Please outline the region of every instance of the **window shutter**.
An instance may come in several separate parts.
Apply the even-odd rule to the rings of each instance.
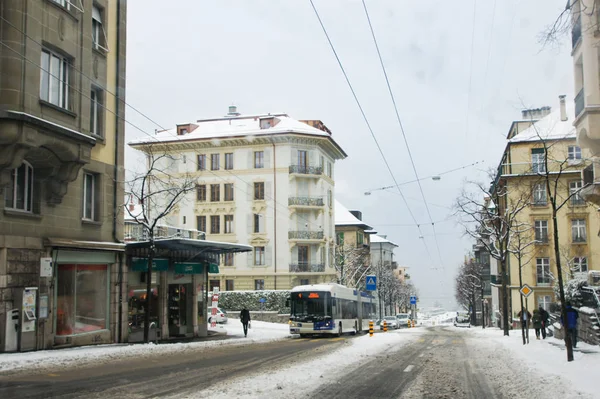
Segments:
[[[271,149],[265,149],[264,152],[264,167],[267,168],[271,168]]]
[[[319,248],[315,245],[311,245],[310,247],[310,251],[309,262],[314,263],[318,262],[317,249]]]
[[[298,148],[291,147],[291,164],[293,165],[297,165],[298,163]]]
[[[312,150],[308,151],[308,165],[311,166],[318,166],[316,163],[316,155],[317,157],[316,151]]]
[[[247,232],[248,234],[252,234],[253,232],[253,214],[249,214],[248,216],[247,214]]]
[[[247,167],[249,169],[253,169],[254,167],[254,152],[253,150],[249,150],[248,152]]]
[[[273,266],[272,262],[273,258],[272,253],[272,249],[273,249],[271,245],[267,245],[265,248],[265,265],[269,266]]]
[[[249,268],[252,268],[254,265],[254,251],[249,251],[247,255],[247,264]]]
[[[265,182],[265,200],[269,200],[273,198],[272,192],[271,189],[271,182]]]

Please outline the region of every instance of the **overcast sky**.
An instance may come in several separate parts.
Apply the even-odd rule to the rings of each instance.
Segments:
[[[451,208],[466,178],[485,180],[483,171],[498,164],[510,123],[519,118],[522,107],[558,106],[558,95],[566,93],[568,102],[574,99],[569,37],[557,48],[543,49],[537,40],[540,33],[565,6],[565,0],[478,0],[473,20],[474,1],[428,1],[370,0],[366,2],[419,176],[430,176],[479,161],[476,166],[443,175],[440,181],[424,180],[422,186],[434,222],[442,261],[441,266],[431,223],[416,183],[400,186],[417,223],[422,224],[423,239],[397,190],[380,190],[367,197],[363,192],[394,183],[357,107],[308,0],[179,0],[167,3],[157,0],[128,0],[127,101],[164,127],[205,117],[223,116],[232,102],[243,113],[285,112],[297,119],[321,119],[349,156],[336,164],[336,198],[348,208],[362,210],[364,221],[399,245],[396,251],[397,262],[408,267],[424,307],[437,300],[453,307],[453,276],[471,245],[456,223]],[[398,182],[415,179],[360,0],[313,0]],[[159,127],[129,109],[125,118],[148,133]],[[127,141],[144,135],[127,124]],[[126,167],[132,167],[132,152],[127,151]]]

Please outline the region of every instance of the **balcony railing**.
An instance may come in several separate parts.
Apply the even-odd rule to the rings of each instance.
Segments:
[[[323,172],[322,167],[318,166],[298,165],[290,165],[289,169],[289,173],[292,174],[298,174],[317,175],[321,175]]]
[[[299,263],[289,263],[289,271],[294,273],[311,272],[325,272],[325,265],[321,263],[297,262]]]
[[[578,17],[574,24],[572,28],[572,48],[574,48],[577,44],[580,39],[582,34],[581,17]]]
[[[288,231],[288,238],[290,239],[303,240],[320,240],[324,238],[324,231],[320,230],[321,231]]]
[[[540,234],[536,234],[535,236],[535,240],[536,244],[547,244],[549,240],[548,238],[548,234],[546,233],[542,233]]]
[[[584,109],[585,105],[584,96],[584,89],[582,88],[576,96],[574,102],[575,100],[575,117],[579,116]]]
[[[524,162],[522,163],[510,163],[502,164],[499,169],[502,176],[507,176],[514,175],[512,176],[533,175],[546,175],[546,166],[544,163],[534,162]],[[568,163],[563,160],[555,159],[548,158],[548,170],[549,174],[552,174],[561,172],[582,170],[584,166],[588,163],[584,160],[576,164]]]
[[[288,205],[291,206],[324,206],[324,202],[323,198],[319,197],[289,197],[288,200]]]
[[[200,240],[205,240],[205,233],[194,229],[185,229],[162,225],[155,226],[154,237],[155,239],[176,238],[180,238]],[[146,230],[143,226],[137,223],[129,221],[125,221],[124,228],[124,237],[125,241],[144,241],[148,240],[148,234]]]

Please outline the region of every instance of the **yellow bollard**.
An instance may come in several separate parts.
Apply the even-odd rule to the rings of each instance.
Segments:
[[[412,326],[414,329],[415,325],[415,320],[412,320]]]
[[[387,332],[387,323],[384,319],[383,324],[383,331],[386,332]]]
[[[411,320],[409,320],[411,319],[407,320],[407,327],[410,328],[411,328]]]
[[[374,332],[374,323],[371,319],[371,321],[369,321],[369,336],[372,337]]]

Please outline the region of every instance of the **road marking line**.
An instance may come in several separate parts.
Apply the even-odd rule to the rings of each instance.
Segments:
[[[336,338],[330,339],[330,341],[337,341],[344,340],[344,338],[342,337],[338,337]]]
[[[426,342],[425,341],[425,339],[423,338],[421,338],[417,341],[420,343]]]
[[[425,349],[431,349],[433,347],[429,346]]]
[[[452,340],[452,344],[459,344],[462,342],[459,340]]]
[[[404,370],[404,372],[409,372],[416,366],[412,365],[407,366]]]
[[[47,374],[49,377],[57,377],[60,375],[58,374],[51,373]]]
[[[417,356],[420,358],[424,356],[424,353],[422,353]]]

